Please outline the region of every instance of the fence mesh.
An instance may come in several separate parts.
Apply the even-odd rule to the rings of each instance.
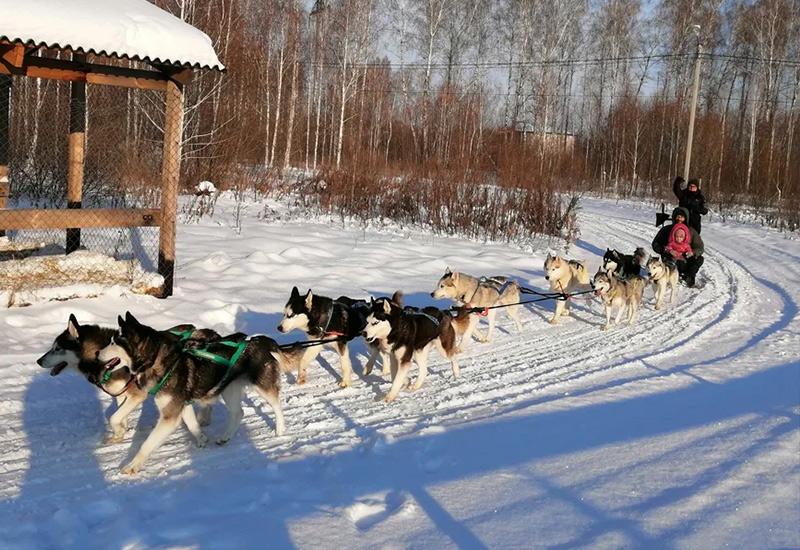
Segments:
[[[85,84],[85,102],[80,100],[79,86],[74,90],[69,82],[0,75],[0,166],[7,165],[7,185],[3,185],[4,168],[0,167],[0,306],[23,305],[41,299],[91,295],[115,284],[139,293],[161,294],[164,280],[159,274],[159,212],[138,209],[157,209],[161,207],[163,133],[165,125],[165,92]]]

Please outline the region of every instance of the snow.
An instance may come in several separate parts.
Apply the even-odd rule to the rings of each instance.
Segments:
[[[155,547],[542,548],[800,548],[800,319],[800,243],[768,229],[713,222],[703,225],[707,250],[703,289],[680,289],[677,304],[656,313],[650,290],[638,324],[601,332],[602,312],[597,302],[578,300],[574,317],[556,328],[545,323],[550,306],[527,308],[523,334],[515,334],[501,313],[494,343],[474,343],[461,359],[462,378],[452,381],[448,362],[434,355],[426,385],[388,405],[379,401],[389,385],[377,375],[355,377],[353,388],[337,388],[338,359],[328,350],[309,370],[309,382],[301,387],[287,374],[282,391],[288,433],[276,438],[271,410],[253,393],[245,399],[245,418],[238,434],[226,447],[195,448],[188,433],[181,429],[152,456],[139,477],[125,477],[118,472],[154,425],[156,415],[152,401],[133,417],[124,443],[103,446],[104,420],[115,408],[110,399],[70,372],[53,378],[34,364],[73,312],[82,322],[110,324],[125,309],[158,328],[190,321],[220,330],[270,334],[285,343],[302,337],[297,333],[276,336],[281,310],[293,284],[325,295],[377,296],[403,287],[409,304],[431,304],[429,293],[447,265],[474,274],[508,274],[531,286],[543,288],[542,263],[545,254],[410,231],[392,233],[337,226],[318,219],[266,222],[258,217],[264,205],[248,204],[238,235],[233,202],[223,194],[212,218],[179,227],[176,296],[164,301],[145,296],[105,296],[0,311],[4,350],[0,358],[0,526],[4,547],[147,548]],[[655,232],[652,212],[594,199],[585,201],[579,217],[583,236],[569,252],[595,269],[606,246],[626,249],[647,245]],[[352,351],[355,372],[360,375],[367,349],[358,341]],[[222,430],[226,410],[217,405],[209,434]]]
[[[215,52],[211,40],[206,34],[145,0],[27,0],[23,2],[12,0],[0,0],[0,12],[3,16],[0,38],[39,46],[69,48],[89,53],[200,68],[224,69]]]
[[[54,247],[55,254],[32,256],[22,259],[0,261],[0,307],[23,306],[50,300],[63,300],[80,297],[95,297],[110,294],[121,296],[127,293],[156,293],[163,284],[163,276],[146,272],[136,260],[119,260],[90,250],[79,250],[66,255],[59,253],[59,247]],[[49,251],[45,248],[36,254]]]
[[[210,181],[205,180],[198,183],[195,187],[196,192],[201,193],[205,193],[209,194],[217,192],[215,185]]]

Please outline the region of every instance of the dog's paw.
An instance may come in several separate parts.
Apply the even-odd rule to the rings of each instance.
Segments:
[[[549,324],[553,325],[557,325],[559,324],[559,320],[558,317],[553,317],[549,322]]]
[[[664,306],[660,305],[660,304],[655,306],[655,310],[662,310]]]
[[[340,388],[345,388],[350,387],[351,383],[350,381],[345,380],[341,380],[338,384]]]
[[[230,438],[222,437],[220,437],[215,441],[216,445],[221,446],[223,446],[227,444],[230,440]]]
[[[129,464],[125,466],[120,470],[123,475],[134,475],[138,474],[140,470],[140,466],[133,463],[129,463]]]
[[[306,379],[305,375],[301,376],[300,375],[297,379],[297,384],[300,385],[301,385],[305,384],[307,380]]]
[[[195,443],[198,448],[202,448],[206,446],[208,442],[208,437],[204,434],[200,434]]]
[[[390,395],[386,395],[383,399],[384,402],[386,403],[390,403],[394,401],[395,399],[395,397]]]
[[[570,316],[570,310],[566,309],[560,314],[563,316]]]
[[[121,443],[124,438],[124,432],[121,433],[118,432],[114,433],[110,433],[105,435],[102,442],[105,445]]]
[[[608,331],[611,327],[611,325],[609,324],[607,324],[603,326],[601,330],[606,331]]]

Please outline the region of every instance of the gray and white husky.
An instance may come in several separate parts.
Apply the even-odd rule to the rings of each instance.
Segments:
[[[667,263],[657,256],[652,256],[647,263],[647,267],[649,274],[649,280],[653,286],[656,300],[655,309],[658,310],[662,309],[664,296],[668,285],[670,286],[670,304],[674,303],[676,296],[679,278],[679,272],[674,264]]]
[[[371,300],[371,308],[364,331],[364,337],[372,344],[376,345],[383,351],[391,355],[392,361],[397,364],[390,390],[384,399],[387,403],[393,401],[405,384],[413,361],[417,363],[419,370],[417,378],[411,389],[415,390],[421,387],[427,375],[428,356],[432,348],[436,347],[444,357],[450,360],[454,378],[459,377],[460,371],[456,356],[460,351],[456,344],[456,334],[454,317],[451,313],[434,307],[419,308],[402,308],[401,303],[401,295],[398,291],[392,299],[384,298],[377,300]]]
[[[593,283],[596,295],[602,299],[606,317],[606,323],[602,330],[609,330],[612,325],[611,320],[614,309],[616,309],[615,325],[620,323],[623,313],[627,312],[627,318],[628,324],[632,324],[635,319],[642,300],[643,292],[647,281],[641,277],[635,276],[625,279],[618,278],[612,273],[606,272],[601,269],[595,276]]]
[[[450,271],[449,267],[439,280],[436,289],[430,294],[434,299],[451,299],[459,305],[464,305],[468,307],[489,307],[498,305],[515,304],[520,301],[520,289],[518,283],[504,276],[484,277],[479,278],[463,273]],[[488,329],[486,335],[476,330],[480,317],[476,314],[470,314],[470,323],[463,335],[460,345],[462,350],[467,347],[473,334],[482,342],[490,342],[492,337],[496,321],[497,309],[490,309],[487,313]],[[520,305],[510,305],[502,308],[514,322],[518,333],[523,329],[519,314]]]
[[[286,428],[280,401],[280,370],[293,368],[300,355],[299,350],[282,351],[274,340],[265,336],[255,336],[246,341],[246,348],[234,365],[230,367],[186,353],[185,342],[169,332],[161,332],[142,324],[128,312],[125,318],[118,317],[119,330],[112,338],[111,343],[99,351],[98,358],[107,368],[127,368],[136,378],[137,385],[144,391],[155,393],[155,403],[159,411],[159,420],[131,462],[122,468],[122,474],[136,474],[150,455],[174,432],[183,420],[199,446],[204,446],[207,440],[194,416],[191,401],[209,405],[220,396],[230,412],[228,423],[217,444],[224,444],[233,437],[243,417],[241,403],[245,386],[252,386],[273,409],[275,416],[276,433],[281,436]],[[206,351],[229,358],[233,355],[233,348],[212,342],[205,345]],[[235,335],[244,341],[244,335]]]

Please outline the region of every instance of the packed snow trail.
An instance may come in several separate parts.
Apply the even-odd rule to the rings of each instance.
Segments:
[[[390,385],[377,374],[356,377],[352,388],[338,389],[339,360],[328,350],[309,369],[309,383],[299,387],[289,374],[282,389],[288,433],[276,438],[270,409],[253,393],[245,401],[245,420],[236,437],[225,447],[194,448],[188,433],[181,429],[151,457],[142,474],[132,479],[117,473],[151,430],[157,415],[151,402],[130,418],[132,427],[123,443],[103,446],[104,420],[113,409],[110,400],[71,372],[52,379],[34,363],[74,312],[82,322],[110,324],[126,309],[158,328],[186,321],[220,330],[274,335],[292,285],[330,296],[384,295],[402,287],[409,305],[433,304],[429,294],[446,266],[474,274],[509,274],[527,286],[543,288],[543,252],[532,255],[508,247],[406,232],[401,236],[339,228],[321,223],[266,224],[250,216],[238,237],[226,226],[223,200],[212,223],[179,227],[178,292],[166,302],[142,297],[112,297],[45,304],[0,312],[0,325],[6,335],[0,417],[0,528],[11,547],[302,547],[344,545],[352,547],[721,547],[800,547],[800,392],[798,298],[800,251],[797,241],[758,227],[705,223],[703,235],[707,248],[703,289],[680,288],[676,303],[654,312],[651,289],[636,324],[601,332],[604,317],[598,301],[576,300],[573,317],[555,328],[547,324],[553,304],[528,307],[520,335],[502,312],[492,344],[474,343],[460,359],[463,376],[453,382],[448,363],[433,353],[430,376],[418,392],[405,392],[390,406],[379,401]],[[582,237],[568,256],[588,260],[592,274],[607,246],[627,251],[648,245],[655,232],[650,211],[589,199],[581,212]],[[357,375],[365,360],[365,346],[358,341],[351,350]],[[226,409],[217,405],[209,435],[221,431]],[[284,342],[303,338],[297,332],[277,338]]]

